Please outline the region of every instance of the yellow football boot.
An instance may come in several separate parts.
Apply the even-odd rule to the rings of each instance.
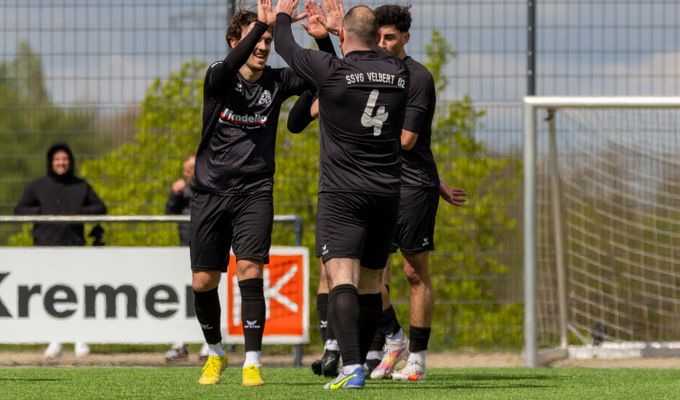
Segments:
[[[261,377],[260,372],[257,365],[252,364],[243,368],[242,385],[247,387],[258,386],[264,385],[264,382]]]
[[[204,365],[202,369],[202,373],[199,379],[198,383],[204,385],[212,385],[219,384],[221,380],[221,375],[223,370],[227,367],[228,359],[227,355],[221,356],[209,356]]]

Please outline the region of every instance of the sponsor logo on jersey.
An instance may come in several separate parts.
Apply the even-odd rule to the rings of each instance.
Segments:
[[[251,115],[240,115],[235,113],[227,107],[220,115],[219,122],[223,124],[233,125],[238,126],[262,126],[266,124],[267,120],[267,116],[262,115],[258,113]]]
[[[263,106],[268,107],[272,102],[272,95],[270,91],[265,89],[262,93],[258,101],[257,105],[259,106]]]

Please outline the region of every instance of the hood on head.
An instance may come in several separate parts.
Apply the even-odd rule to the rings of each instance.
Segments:
[[[59,177],[70,178],[74,176],[75,164],[75,160],[72,151],[69,146],[69,145],[63,142],[53,144],[48,150],[47,155],[47,175],[54,177]],[[58,151],[65,151],[68,155],[70,160],[70,164],[69,168],[65,174],[61,176],[56,174],[52,167],[52,161],[54,154]]]

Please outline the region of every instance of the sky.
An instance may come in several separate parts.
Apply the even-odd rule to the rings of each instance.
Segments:
[[[17,43],[24,39],[42,56],[50,94],[55,102],[67,106],[87,106],[110,110],[129,108],[141,101],[148,85],[157,77],[165,77],[191,58],[209,63],[222,58],[228,53],[224,37],[227,12],[227,0],[6,0],[0,3],[0,59],[7,60],[14,57]],[[680,95],[680,0],[537,0],[537,94],[546,95]],[[425,46],[430,42],[433,29],[440,31],[458,55],[449,59],[446,72],[450,85],[439,97],[450,101],[468,95],[487,112],[481,134],[491,135],[493,146],[507,146],[505,139],[515,144],[521,132],[521,115],[517,115],[522,98],[526,94],[527,8],[525,0],[412,0],[412,38],[406,50],[417,60],[425,60]],[[294,29],[297,41],[307,46],[312,42],[297,25]],[[273,51],[269,62],[273,66],[284,66]],[[381,5],[383,1],[367,0],[369,6]],[[361,2],[347,0],[346,9]],[[252,8],[254,1],[243,1],[243,6]]]

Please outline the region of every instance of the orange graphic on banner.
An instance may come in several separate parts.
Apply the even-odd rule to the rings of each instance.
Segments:
[[[266,306],[266,321],[264,333],[264,337],[277,335],[300,336],[304,335],[304,294],[305,282],[304,259],[302,254],[286,255],[270,254],[270,263],[264,266],[263,276]],[[235,256],[231,254],[227,278],[227,294],[228,298],[227,315],[227,335],[232,336],[243,336],[241,321],[241,301],[236,272],[236,263]]]

